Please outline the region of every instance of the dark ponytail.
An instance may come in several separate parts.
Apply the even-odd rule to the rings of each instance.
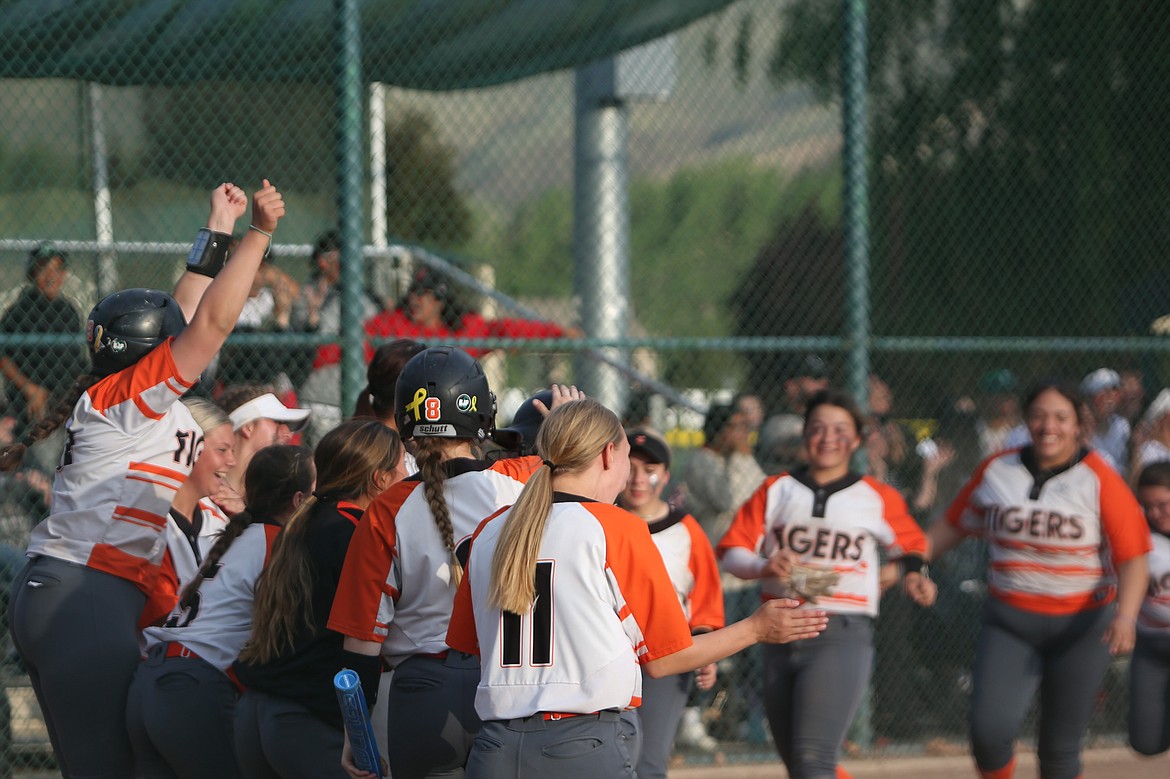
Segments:
[[[297,492],[307,495],[311,490],[315,476],[311,452],[306,446],[274,445],[259,450],[251,461],[245,474],[245,492],[247,499],[245,510],[233,516],[212,547],[196,575],[183,589],[178,606],[181,613],[193,605],[203,582],[216,567],[237,538],[257,519],[286,517],[292,510],[292,502]]]

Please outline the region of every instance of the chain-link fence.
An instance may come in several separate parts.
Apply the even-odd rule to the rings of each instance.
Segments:
[[[462,343],[483,353],[505,422],[526,395],[551,381],[576,381],[633,420],[664,429],[675,448],[674,483],[684,490],[686,462],[704,444],[703,413],[711,403],[753,394],[762,405],[753,453],[768,473],[794,463],[800,442],[793,416],[810,387],[827,380],[867,399],[876,424],[866,446],[870,471],[901,489],[923,525],[939,514],[980,459],[1020,425],[1019,393],[1033,379],[1115,369],[1119,386],[1097,415],[1120,414],[1134,429],[1115,465],[1129,472],[1138,443],[1161,434],[1144,415],[1151,398],[1170,379],[1169,154],[1159,129],[1170,124],[1170,18],[1153,4],[1082,0],[881,2],[868,9],[868,177],[844,165],[841,90],[849,2],[787,1],[585,4],[567,18],[531,19],[520,2],[482,13],[475,3],[366,2],[349,42],[328,3],[308,15],[295,4],[234,3],[223,24],[207,26],[195,1],[173,19],[113,2],[45,9],[0,1],[4,77],[0,84],[0,366],[4,374],[0,439],[19,438],[84,363],[80,323],[100,294],[127,286],[170,287],[206,210],[207,191],[224,179],[253,190],[267,176],[283,191],[289,209],[238,329],[199,389],[212,395],[237,382],[264,381],[315,410],[322,427],[349,414],[364,379],[365,347],[399,337]],[[984,589],[982,551],[969,544],[934,569],[941,599],[930,612],[888,595],[878,624],[876,672],[851,744],[963,745],[972,648]],[[760,707],[757,656],[726,664],[718,690],[699,701],[707,737],[694,728],[677,748],[688,760],[772,758]],[[19,662],[7,653],[0,750],[11,765],[46,766],[52,758]],[[46,507],[56,452],[46,446],[21,472],[2,476],[4,551],[19,551]],[[1117,661],[1101,694],[1094,734],[1123,733],[1125,661]]]

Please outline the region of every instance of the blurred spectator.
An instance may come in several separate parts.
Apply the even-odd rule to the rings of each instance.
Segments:
[[[981,460],[979,420],[966,398],[956,398],[949,401],[938,413],[937,426],[932,436],[924,439],[915,448],[922,462],[920,479],[911,504],[912,511],[921,524],[930,519],[940,500],[950,500],[967,481]]]
[[[78,345],[65,347],[26,346],[6,348],[0,359],[0,371],[17,393],[12,399],[9,411],[17,417],[19,426],[42,419],[50,398],[50,387],[58,385],[84,371],[87,366],[81,339],[81,316],[75,307],[61,293],[69,271],[66,262],[66,254],[50,243],[40,243],[25,259],[25,273],[28,283],[0,320],[0,332],[8,334],[57,333],[78,335]]]
[[[306,379],[309,362],[304,347],[269,343],[258,345],[237,345],[229,341],[221,351],[217,374],[219,386],[256,382],[285,384],[295,387]],[[300,294],[300,285],[287,273],[265,258],[253,281],[248,298],[234,329],[238,333],[278,333],[291,331],[292,306]],[[240,236],[233,236],[231,250],[238,244]]]
[[[786,379],[783,386],[785,411],[803,417],[808,399],[818,391],[828,388],[829,384],[827,363],[819,356],[814,354],[805,354],[796,359],[790,378]]]
[[[704,446],[689,457],[684,478],[687,495],[687,508],[699,521],[713,544],[721,539],[740,505],[749,497],[764,479],[765,475],[753,456],[749,438],[750,427],[748,419],[731,404],[712,404],[708,411],[704,424]]]
[[[1143,371],[1137,368],[1130,368],[1120,371],[1120,397],[1118,405],[1118,412],[1132,427],[1137,424],[1145,407],[1146,391]]]
[[[463,312],[456,303],[450,283],[431,269],[423,267],[417,270],[403,299],[395,310],[382,310],[366,322],[366,334],[373,338],[407,338],[434,343],[452,337],[479,338],[523,338],[527,339],[577,337],[581,334],[574,328],[563,328],[555,323],[517,318],[487,319],[475,311]],[[479,358],[491,350],[473,347],[463,347],[473,357]]]
[[[913,437],[903,426],[892,418],[894,406],[894,395],[888,384],[878,374],[870,373],[867,380],[870,421],[866,435],[866,452],[869,472],[876,478],[906,492],[917,482],[919,461],[913,450]]]
[[[290,318],[291,326],[294,331],[336,336],[340,335],[341,315],[341,292],[339,284],[341,273],[340,251],[341,247],[340,234],[335,230],[329,230],[317,236],[310,260],[310,281],[301,287],[301,294],[294,303]],[[342,421],[341,374],[340,368],[341,350],[339,343],[318,345],[310,365],[296,366],[307,375],[303,382],[297,384],[299,401],[311,409],[316,417],[306,443],[316,444],[315,431],[330,429]],[[367,292],[362,291],[360,319],[365,321],[379,310],[378,302]]]
[[[1161,390],[1149,407],[1135,429],[1133,439],[1133,459],[1130,472],[1136,476],[1146,465],[1161,461],[1170,461],[1170,387]]]
[[[639,427],[653,427],[652,414],[652,403],[653,393],[639,388],[632,388],[628,397],[622,421],[623,428],[628,430]]]
[[[1009,370],[1000,368],[986,373],[979,380],[977,387],[976,405],[978,413],[976,424],[981,455],[986,457],[1012,447],[1012,439],[1018,439],[1018,444],[1023,445],[1027,438],[1017,396],[1019,388],[1015,375]]]
[[[341,273],[340,253],[341,243],[338,231],[331,230],[318,235],[310,259],[310,282],[303,286],[291,312],[290,321],[294,330],[332,335],[339,334],[341,317],[339,284]],[[340,348],[334,345],[324,345],[318,352],[314,367],[337,363],[340,359]],[[376,300],[367,294],[362,299],[363,312],[361,317],[363,321],[374,315],[380,309]]]
[[[765,412],[762,400],[756,393],[741,393],[734,398],[733,403],[736,410],[743,414],[753,436],[757,435],[764,421]]]
[[[794,414],[784,413],[768,417],[761,427],[755,451],[755,456],[764,473],[770,475],[778,474],[792,469],[804,461],[803,446],[803,418]]]
[[[1097,451],[1120,473],[1124,474],[1131,430],[1129,423],[1117,413],[1121,392],[1120,374],[1110,368],[1100,368],[1087,375],[1080,384],[1080,395],[1087,405],[1093,419],[1085,421],[1090,435],[1087,444]]]

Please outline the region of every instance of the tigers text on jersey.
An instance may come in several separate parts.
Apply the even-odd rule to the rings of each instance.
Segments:
[[[169,508],[178,489],[190,473],[200,430],[185,405],[176,402],[191,386],[179,378],[168,339],[132,366],[99,380],[82,395],[65,426],[67,442],[54,481],[51,514],[32,531],[28,552],[82,564],[129,580],[149,592],[165,550]]]
[[[177,606],[164,626],[147,628],[144,632],[148,649],[161,642],[178,642],[205,661],[225,672],[235,660],[251,633],[255,584],[268,561],[273,543],[281,527],[274,523],[257,522],[248,526],[234,542],[204,580],[192,608],[180,612]]]
[[[1140,633],[1165,636],[1170,634],[1170,538],[1155,532],[1152,536],[1152,549],[1149,555],[1149,586],[1140,611],[1137,628]]]
[[[412,478],[395,484],[370,504],[349,546],[328,628],[359,640],[383,642],[382,654],[392,666],[413,654],[436,654],[446,650],[445,637],[455,591],[450,556],[429,508],[423,483]],[[454,460],[447,463],[449,473],[443,487],[457,544],[471,536],[480,521],[514,501],[541,460],[533,457],[500,460],[490,465],[482,461]]]
[[[818,597],[815,607],[831,613],[877,615],[880,598],[880,559],[878,545],[885,546],[891,560],[910,554],[925,556],[927,543],[924,533],[909,514],[904,500],[895,489],[872,478],[851,473],[834,482],[822,485],[815,483],[804,469],[769,477],[743,505],[717,548],[720,554],[733,547],[743,547],[767,558],[781,550],[797,554],[802,563],[835,571],[840,578],[832,593]],[[765,598],[790,597],[785,585],[776,576],[762,579],[762,593]]]
[[[678,509],[672,508],[666,517],[648,525],[653,541],[661,554],[671,580],[692,629],[719,629],[725,626],[723,598],[718,567],[713,550],[705,533],[695,518]]]
[[[1118,474],[1093,451],[1084,452],[1070,466],[1054,471],[1044,471],[1032,464],[1030,448],[1000,453],[983,462],[949,508],[944,519],[962,534],[986,536],[989,549],[988,587],[994,596],[1017,608],[1052,615],[1068,614],[1112,602],[1116,588],[1115,567],[1150,550],[1149,530],[1134,495]]]
[[[476,693],[476,710],[484,721],[530,716],[538,712],[586,713],[641,704],[641,664],[675,653],[692,645],[690,630],[669,577],[643,520],[611,504],[555,502],[545,528],[536,570],[536,600],[527,614],[503,613],[488,600],[492,558],[509,510],[484,523],[472,542],[467,576],[460,586],[447,640],[454,649],[480,655],[481,681]]]

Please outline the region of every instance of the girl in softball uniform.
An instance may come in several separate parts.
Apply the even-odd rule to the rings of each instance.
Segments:
[[[694,517],[664,501],[662,495],[670,479],[671,448],[657,432],[646,429],[634,429],[627,436],[630,448],[630,474],[618,504],[645,521],[664,563],[693,635],[723,628],[725,622],[720,576],[714,553],[705,533]],[[674,739],[693,683],[701,690],[711,689],[716,679],[716,665],[711,662],[694,672],[655,678],[642,669],[642,703],[638,710],[642,747],[635,767],[638,779],[666,779]]]
[[[764,599],[792,595],[800,585],[792,581],[796,564],[814,572],[836,574],[836,583],[816,599],[816,607],[829,613],[829,626],[820,636],[797,645],[764,647],[764,705],[779,755],[793,779],[832,779],[838,775],[837,762],[842,742],[868,684],[873,658],[873,624],[881,597],[879,545],[892,560],[901,560],[905,592],[921,606],[932,605],[936,588],[922,573],[927,539],[911,517],[903,499],[892,487],[850,470],[851,459],[863,440],[864,420],[854,401],[846,394],[824,389],[809,399],[804,426],[804,442],[808,458],[808,466],[768,478],[739,511],[717,548],[726,571],[745,579],[761,579]]]
[[[197,578],[185,587],[179,602],[164,625],[145,629],[147,653],[130,686],[127,708],[127,724],[135,754],[135,776],[144,779],[240,777],[234,749],[233,720],[239,686],[230,669],[251,631],[255,582],[268,561],[270,549],[280,529],[313,488],[314,470],[309,449],[278,444],[256,452],[244,478],[249,502],[244,511],[234,516],[208,553]]]
[[[63,776],[126,777],[132,772],[131,748],[125,729],[125,703],[130,680],[140,661],[138,622],[165,552],[168,510],[190,471],[199,430],[188,409],[177,401],[198,378],[231,332],[284,207],[280,193],[266,181],[253,200],[252,225],[229,260],[225,252],[235,220],[245,212],[248,201],[240,188],[225,183],[212,193],[209,226],[202,230],[172,296],[155,290],[124,290],[106,297],[89,313],[85,337],[93,358],[93,373],[79,378],[72,392],[20,443],[0,451],[0,470],[17,467],[28,445],[53,432],[65,419],[66,443],[54,482],[51,514],[31,532],[28,566],[16,583],[10,613],[13,640],[26,664]]]
[[[553,409],[538,432],[537,449],[545,459],[514,505],[482,523],[472,541],[467,573],[459,589],[447,639],[453,649],[480,655],[483,667],[475,704],[483,724],[468,761],[468,779],[633,777],[638,735],[634,719],[621,717],[623,710],[638,706],[642,698],[640,665],[655,679],[692,671],[760,641],[790,641],[816,635],[825,624],[824,613],[796,611],[794,602],[777,600],[763,606],[754,615],[729,627],[693,637],[667,570],[643,520],[612,504],[628,480],[630,446],[617,417],[594,400],[581,400]]]
[[[322,437],[314,453],[318,487],[291,518],[277,539],[268,565],[257,583],[253,619],[253,632],[233,669],[245,688],[236,709],[235,728],[236,754],[245,779],[346,779],[341,764],[344,734],[342,720],[333,685],[334,673],[342,666],[355,670],[375,689],[381,666],[379,658],[345,652],[342,635],[326,627],[347,549],[364,511],[373,499],[403,477],[403,448],[396,433],[374,419],[347,420]]]
[[[1137,502],[1123,479],[1096,453],[1082,447],[1077,390],[1054,381],[1040,383],[1028,392],[1024,405],[1030,445],[994,455],[982,463],[943,516],[929,530],[933,556],[940,557],[971,534],[987,538],[989,553],[989,595],[975,653],[972,696],[969,713],[973,756],[982,778],[1009,779],[1014,775],[1014,746],[1034,693],[1040,691],[1040,720],[1037,749],[1043,779],[1074,779],[1082,774],[1081,750],[1096,695],[1112,655],[1127,653],[1134,647],[1136,622],[1146,588],[1150,534]]]
[[[413,441],[419,472],[373,500],[349,548],[328,627],[346,636],[345,649],[369,656],[381,655],[394,672],[388,698],[388,759],[394,779],[463,776],[466,757],[479,724],[472,702],[479,677],[477,658],[449,648],[445,639],[454,593],[464,570],[456,551],[483,518],[512,502],[539,461],[534,458],[507,459],[492,463],[475,458],[475,447],[486,439],[493,426],[495,401],[480,365],[466,353],[453,347],[431,347],[413,357],[404,367],[397,383],[398,428],[404,440]],[[361,776],[346,754],[347,771]],[[365,687],[368,701],[375,692]]]
[[[196,442],[196,457],[190,476],[177,491],[168,515],[166,552],[154,589],[149,595],[141,620],[142,627],[161,625],[178,603],[181,589],[195,579],[206,555],[229,522],[227,515],[209,498],[224,482],[225,473],[235,464],[232,425],[228,416],[220,407],[203,398],[187,398],[182,400],[199,426],[201,433]]]
[[[1152,547],[1149,557],[1149,576],[1147,592],[1138,617],[1136,640],[1130,665],[1129,715],[1128,719],[1129,741],[1134,749],[1144,755],[1158,755],[1170,749],[1170,462],[1157,462],[1143,468],[1137,479],[1137,494],[1152,533]]]

